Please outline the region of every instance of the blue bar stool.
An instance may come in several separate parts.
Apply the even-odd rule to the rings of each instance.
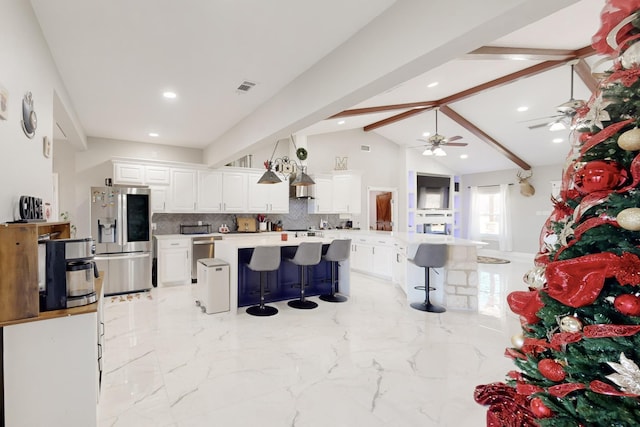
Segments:
[[[347,301],[348,297],[336,294],[339,288],[338,285],[338,269],[339,263],[349,259],[351,246],[351,239],[334,239],[331,243],[323,259],[330,262],[331,270],[331,294],[321,295],[319,298],[324,301],[337,303]]]
[[[430,268],[438,268],[442,267],[446,264],[448,255],[448,246],[445,244],[434,244],[422,243],[419,246],[413,259],[408,260],[418,266],[424,268],[425,274],[425,286],[415,286],[414,289],[425,290],[425,302],[416,302],[409,304],[413,308],[422,311],[438,313],[442,313],[447,310],[443,307],[430,303],[429,292],[435,289],[429,286],[429,278]]]
[[[302,309],[313,309],[317,307],[317,303],[305,299],[305,283],[306,269],[310,266],[319,264],[321,260],[322,244],[321,242],[302,242],[298,247],[293,258],[287,260],[299,266],[300,266],[300,299],[288,301],[288,305],[293,308]]]
[[[256,316],[271,316],[278,313],[277,308],[265,305],[264,300],[265,291],[266,273],[270,271],[275,271],[279,269],[281,258],[280,246],[257,246],[253,252],[250,261],[246,266],[251,270],[260,272],[260,304],[245,309],[248,314]]]

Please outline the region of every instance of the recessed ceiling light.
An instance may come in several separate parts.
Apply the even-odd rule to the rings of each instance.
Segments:
[[[428,88],[432,88],[438,85],[440,83],[438,82],[433,82],[427,85]]]
[[[517,108],[517,111],[520,112],[524,112],[528,110],[528,107],[526,106],[521,106]]]
[[[175,92],[167,91],[165,92],[163,92],[163,97],[167,98],[168,99],[174,99],[178,96],[177,95]]]
[[[461,154],[460,157],[462,159],[467,159],[468,157],[468,155],[466,154]]]
[[[154,132],[150,132],[148,135],[151,137],[158,137],[159,135],[159,134]]]
[[[342,125],[346,123],[346,122],[345,120],[341,120],[337,122],[338,125]]]
[[[424,137],[426,137],[430,136],[430,132],[425,132],[421,135]]]
[[[555,138],[551,141],[554,143],[559,143],[563,142],[563,139],[561,138]]]

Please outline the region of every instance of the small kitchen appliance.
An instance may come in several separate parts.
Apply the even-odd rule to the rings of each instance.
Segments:
[[[40,311],[46,311],[69,308],[90,304],[97,300],[95,289],[95,280],[98,276],[98,270],[94,260],[96,248],[95,242],[91,237],[81,239],[62,239],[45,241],[44,287],[40,289]]]

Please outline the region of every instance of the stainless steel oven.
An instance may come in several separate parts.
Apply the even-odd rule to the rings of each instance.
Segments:
[[[192,283],[196,283],[197,279],[197,267],[199,259],[211,258],[215,258],[215,240],[221,240],[222,236],[201,236],[201,237],[192,237],[192,256],[191,277]]]

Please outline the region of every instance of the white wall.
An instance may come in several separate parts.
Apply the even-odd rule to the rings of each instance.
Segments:
[[[307,137],[308,153],[308,173],[326,173],[335,169],[336,157],[348,157],[347,164],[349,170],[361,172],[362,176],[361,198],[362,214],[351,216],[355,226],[357,221],[363,228],[367,223],[367,187],[398,187],[398,169],[402,168],[403,160],[401,156],[402,151],[396,144],[377,134],[358,129],[310,136]],[[367,152],[360,149],[363,144],[369,146],[371,151]]]
[[[54,93],[58,96],[63,104],[67,106],[68,113],[74,117],[67,95],[31,7],[28,0],[0,0],[0,78],[0,85],[9,93],[8,106],[8,121],[0,120],[0,140],[2,144],[2,155],[0,159],[0,201],[0,222],[13,220],[18,200],[21,195],[28,195],[42,198],[46,202],[52,202],[52,159],[43,157],[43,136],[53,139],[53,115]],[[26,138],[21,126],[22,112],[22,98],[27,91],[32,92],[38,124],[34,139]]]
[[[468,220],[470,214],[469,207],[468,186],[496,185],[510,183],[514,183],[510,188],[511,214],[513,241],[513,251],[530,254],[535,254],[539,249],[539,237],[542,227],[552,210],[551,195],[551,181],[560,181],[562,172],[562,164],[550,166],[532,168],[533,175],[529,180],[536,190],[535,195],[530,197],[521,196],[516,174],[519,169],[507,170],[485,173],[467,175],[461,176],[462,206],[462,232],[466,237]],[[497,249],[497,246],[490,246],[491,249]]]

